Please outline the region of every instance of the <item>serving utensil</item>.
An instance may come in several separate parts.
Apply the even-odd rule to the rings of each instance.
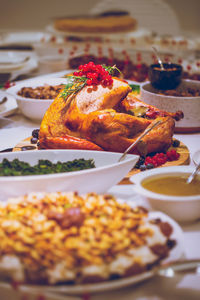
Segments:
[[[118,162],[122,161],[130,150],[135,146],[137,145],[140,140],[154,128],[158,125],[162,123],[161,121],[156,121],[158,122],[155,122],[152,126],[147,128],[136,140],[136,141],[133,142],[125,151],[119,159]]]
[[[8,152],[12,152],[13,150],[13,148],[5,148],[7,149],[0,150],[0,153]]]
[[[5,103],[8,99],[7,97],[3,97],[0,101],[0,105]]]
[[[162,61],[163,60],[161,60],[157,50],[155,47],[152,47],[152,49],[153,49],[159,64],[160,64],[161,69],[162,71],[166,69],[164,67]]]
[[[155,269],[155,275],[161,276],[169,278],[175,277],[176,275],[185,273],[190,272],[197,273],[198,276],[200,272],[200,260],[198,259],[196,260],[183,260],[172,262],[169,263]]]
[[[188,183],[186,184],[190,184],[192,182],[195,177],[197,173],[200,168],[200,162],[199,162],[192,173],[191,174],[188,178],[186,182]]]

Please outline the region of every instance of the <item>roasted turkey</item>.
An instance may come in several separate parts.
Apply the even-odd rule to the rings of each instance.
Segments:
[[[170,113],[159,110],[142,102],[136,98],[132,92],[131,88],[127,82],[117,78],[113,78],[113,82],[111,86],[95,85],[97,86],[85,86],[77,92],[65,97],[60,93],[55,99],[45,114],[41,124],[39,136],[39,147],[51,149],[82,149],[101,150],[117,152],[123,152],[143,133],[146,128],[159,119],[162,123],[151,130],[131,152],[142,155],[153,152],[165,151],[171,145],[175,124],[174,118],[177,120],[183,117],[182,112]]]

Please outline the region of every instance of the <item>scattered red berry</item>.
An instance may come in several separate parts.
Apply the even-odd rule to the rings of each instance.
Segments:
[[[3,87],[5,89],[7,89],[16,84],[9,81],[8,81],[6,82],[5,83]]]
[[[177,159],[181,156],[180,155],[175,149],[170,149],[172,150],[167,151],[167,153],[158,153],[153,156],[147,156],[144,162],[144,163],[146,166],[150,164],[151,164],[155,167],[156,167],[160,166],[164,164],[168,161],[170,161],[179,160]]]
[[[180,154],[175,151],[177,150],[173,149],[169,150],[171,151],[167,151],[166,156],[167,156],[167,160],[170,161],[178,160],[178,159],[180,156]]]
[[[79,71],[74,72],[73,75],[76,76],[83,76],[87,78],[87,85],[96,85],[101,84],[105,86],[109,86],[112,85],[113,81],[112,77],[110,76],[108,71],[104,69],[101,65],[96,65],[92,62],[87,63],[89,64],[80,65],[79,67]]]

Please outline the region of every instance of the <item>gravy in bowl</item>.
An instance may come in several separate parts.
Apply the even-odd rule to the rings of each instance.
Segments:
[[[186,181],[190,174],[188,173],[184,173],[180,175],[174,175],[154,176],[150,178],[148,178],[142,181],[142,186],[146,189],[153,192],[170,196],[189,196],[200,195],[200,175],[196,176],[193,181],[189,184],[188,185]]]

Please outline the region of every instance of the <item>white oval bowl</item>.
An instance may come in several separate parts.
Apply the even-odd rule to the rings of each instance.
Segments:
[[[39,79],[34,79],[26,80],[15,85],[7,89],[7,93],[15,97],[16,100],[19,108],[23,115],[24,115],[30,119],[37,121],[41,121],[46,111],[54,99],[50,100],[51,99],[36,99],[23,97],[18,95],[18,92],[24,87],[30,87],[35,88],[41,86],[50,85],[55,86],[53,85],[58,85],[63,83],[67,83],[67,79],[65,78],[43,78]]]
[[[143,197],[151,207],[153,209],[165,212],[167,214],[176,220],[180,222],[189,222],[197,220],[200,216],[200,195],[190,196],[170,196],[162,194],[152,192],[147,189],[145,189],[142,185],[143,180],[149,179],[159,175],[177,175],[183,173],[191,173],[195,168],[191,166],[169,166],[171,167],[166,167],[149,170],[131,176],[130,181],[135,184],[133,187],[135,191]]]
[[[87,159],[93,159],[95,163],[96,168],[77,171],[53,174],[37,175],[15,176],[0,176],[0,201],[5,201],[8,197],[13,197],[32,192],[49,192],[76,191],[80,193],[94,192],[99,193],[104,193],[111,187],[121,181],[134,166],[139,158],[139,156],[130,154],[122,161],[118,163],[121,153],[116,153],[100,151],[76,150],[40,150],[36,151],[25,151],[6,153],[0,153],[0,163],[5,157],[10,161],[16,158],[22,161],[27,162],[32,165],[37,164],[39,159],[47,159],[54,163],[58,161],[64,162],[82,158]]]
[[[141,100],[148,104],[155,106],[160,109],[170,112],[175,112],[181,110],[184,114],[184,118],[179,121],[176,121],[175,124],[176,128],[175,129],[176,132],[200,132],[200,96],[196,97],[187,97],[169,96],[157,94],[156,91],[149,82],[147,82],[141,85]],[[186,87],[196,88],[200,90],[200,82],[191,80],[182,80],[181,84],[176,88],[181,90]]]
[[[62,54],[64,55],[59,54],[55,54],[53,55],[44,55],[40,57],[39,58],[39,68],[41,73],[45,74],[62,71],[66,69],[67,65],[67,57],[69,56]]]
[[[15,71],[20,69],[26,66],[27,62],[30,60],[30,56],[28,54],[16,51],[9,51],[3,50],[2,52],[1,50],[0,63],[0,72],[3,73],[7,73]]]
[[[194,153],[192,158],[195,165],[198,165],[200,162],[200,149],[198,150]]]

